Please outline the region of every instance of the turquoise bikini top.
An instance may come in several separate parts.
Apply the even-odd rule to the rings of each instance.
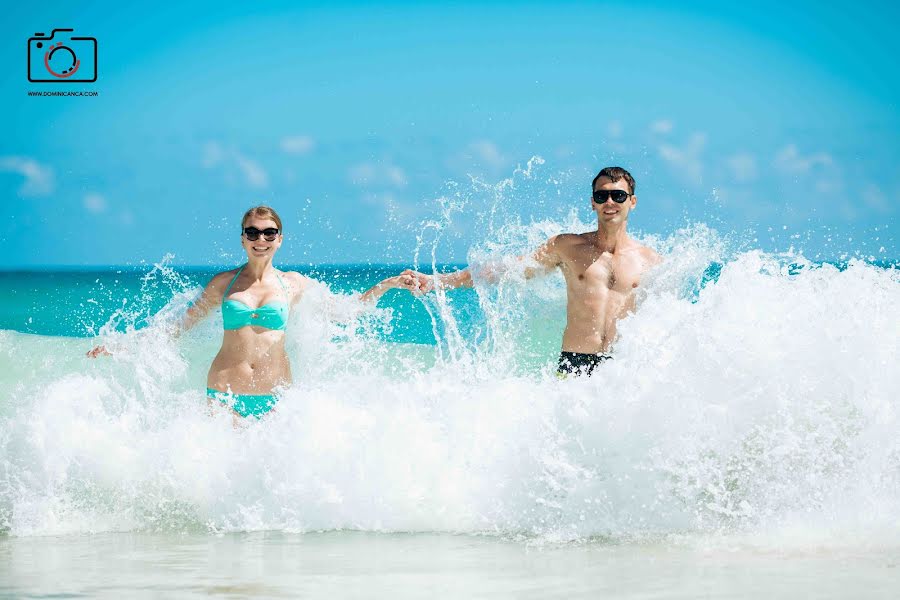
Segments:
[[[222,307],[223,323],[225,330],[234,330],[246,326],[257,326],[273,330],[285,330],[289,311],[288,302],[271,302],[254,309],[238,300],[225,299],[234,283],[246,265],[243,265],[238,271],[224,292]],[[287,296],[287,290],[281,278],[276,271],[276,276]]]

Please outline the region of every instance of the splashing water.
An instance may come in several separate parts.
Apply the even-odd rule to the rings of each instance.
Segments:
[[[201,384],[219,342],[221,323],[211,318],[173,345],[163,332],[197,291],[164,262],[147,276],[147,295],[158,294],[160,281],[170,301],[152,319],[139,307],[118,313],[104,332],[117,351],[110,360],[84,362],[85,340],[0,332],[4,364],[17,369],[0,410],[0,528],[13,535],[132,530],[357,530],[483,532],[548,540],[637,540],[686,535],[743,535],[820,544],[855,538],[891,545],[900,531],[900,439],[897,435],[900,277],[897,270],[855,260],[840,266],[808,261],[798,254],[729,249],[729,241],[701,224],[665,236],[640,238],[664,254],[665,262],[644,278],[637,312],[620,322],[615,357],[589,379],[556,380],[553,370],[565,316],[565,290],[559,275],[527,283],[514,267],[496,285],[422,298],[437,345],[391,342],[390,331],[403,316],[388,308],[361,315],[353,299],[316,285],[294,310],[288,330],[295,382],[269,418],[234,430],[228,417],[207,415]],[[474,265],[507,260],[561,231],[589,229],[575,217],[524,224],[487,211],[494,223],[469,255]],[[455,209],[423,229],[422,250],[441,236]],[[135,331],[142,318],[152,325]]]

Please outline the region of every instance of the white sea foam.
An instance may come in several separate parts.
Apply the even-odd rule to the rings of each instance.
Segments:
[[[480,289],[481,317],[466,317],[451,301],[427,298],[441,341],[438,348],[384,343],[373,332],[390,326],[397,316],[382,310],[358,320],[352,300],[315,288],[296,311],[288,332],[296,382],[269,417],[236,430],[226,415],[208,416],[200,383],[221,335],[213,319],[174,345],[152,332],[124,337],[114,358],[92,362],[72,359],[88,348],[87,341],[3,333],[0,342],[11,365],[13,354],[26,365],[8,395],[0,420],[0,527],[16,536],[118,530],[361,530],[486,532],[556,541],[591,538],[634,539],[725,534],[758,543],[818,545],[864,539],[893,544],[900,529],[900,438],[898,432],[900,278],[896,271],[853,261],[845,270],[754,250],[725,256],[723,239],[699,225],[664,239],[644,239],[665,253],[666,262],[644,280],[638,312],[620,323],[616,357],[590,379],[558,381],[552,374],[564,313],[564,290],[558,277],[525,283],[513,273],[498,284]],[[475,263],[509,254],[576,222],[507,226],[506,231],[472,251]],[[724,262],[718,279],[700,286],[703,273],[712,260]]]

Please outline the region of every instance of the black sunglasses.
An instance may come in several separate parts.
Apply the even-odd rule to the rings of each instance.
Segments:
[[[243,229],[243,233],[249,241],[257,241],[262,234],[266,241],[274,241],[279,233],[279,228],[267,228],[263,230],[260,230],[254,227],[248,227]]]
[[[603,204],[611,197],[613,201],[620,204],[624,202],[632,195],[623,190],[595,190],[593,193],[593,201],[598,204]]]

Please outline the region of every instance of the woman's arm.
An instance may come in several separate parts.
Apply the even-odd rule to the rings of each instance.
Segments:
[[[304,293],[315,280],[307,277],[295,271],[288,272],[284,272],[285,279],[288,283],[290,298],[290,306],[296,304],[302,297]]]
[[[214,276],[204,289],[199,299],[190,306],[182,319],[170,333],[173,338],[177,338],[202,320],[215,308],[221,304],[228,283],[234,272],[225,272]],[[85,353],[88,357],[95,358],[99,356],[108,356],[112,354],[102,344]]]
[[[233,272],[224,272],[213,277],[204,289],[199,299],[190,306],[182,319],[171,333],[173,338],[177,338],[183,333],[188,331],[207,316],[212,311],[221,305],[224,298],[224,293],[227,286],[234,274]]]
[[[405,271],[402,274],[384,279],[361,294],[358,299],[362,302],[375,304],[387,290],[395,288],[402,288],[412,292],[419,292],[419,287],[414,276]]]

